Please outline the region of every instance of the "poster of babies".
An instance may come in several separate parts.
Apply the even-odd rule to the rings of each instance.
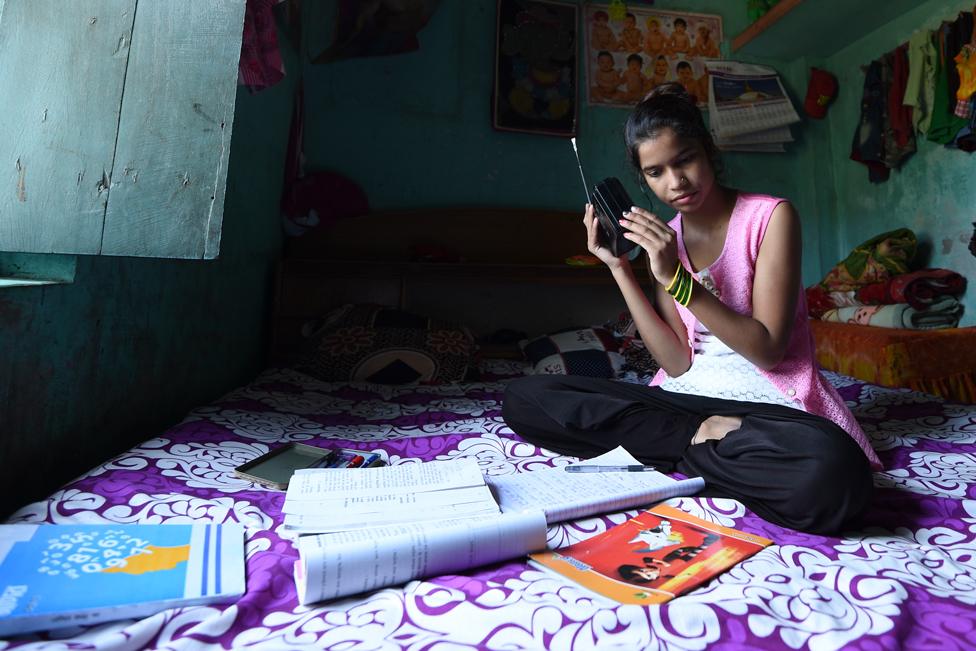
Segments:
[[[629,3],[622,17],[608,5],[586,5],[584,9],[587,95],[589,104],[629,107],[637,103],[655,86],[668,81],[680,82],[698,101],[700,107],[707,107],[708,80],[704,60],[721,58],[722,16],[679,12],[668,12]]]

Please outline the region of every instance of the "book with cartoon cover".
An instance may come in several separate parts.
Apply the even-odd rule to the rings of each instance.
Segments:
[[[555,572],[598,594],[625,604],[660,604],[693,589],[771,544],[770,540],[751,534],[705,521],[674,508],[660,505],[588,539],[558,550],[529,554],[530,563],[540,568]]]
[[[232,600],[245,592],[243,526],[236,524],[200,524],[131,524],[127,525],[21,524],[0,525],[0,637],[47,629],[144,616],[172,607]]]

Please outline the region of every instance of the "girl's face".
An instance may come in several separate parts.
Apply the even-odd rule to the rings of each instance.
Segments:
[[[656,137],[645,140],[638,145],[638,155],[644,180],[659,199],[678,211],[689,214],[700,208],[715,184],[715,173],[702,143],[692,139],[680,138],[670,129],[664,129]]]

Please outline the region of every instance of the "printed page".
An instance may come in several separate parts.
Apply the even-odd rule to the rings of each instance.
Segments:
[[[497,514],[501,511],[487,486],[476,487],[437,491],[401,493],[372,497],[361,496],[311,502],[286,503],[283,509],[285,513],[284,523],[287,529],[302,532],[327,533],[395,523],[483,515]]]
[[[295,576],[300,603],[307,604],[399,584],[414,579],[460,571],[486,564],[517,557],[546,548],[546,520],[541,510],[527,513],[503,514],[487,517],[413,523],[355,531],[301,537],[298,542],[300,560],[296,563]]]
[[[395,523],[474,516],[500,513],[499,507],[487,486],[476,459],[467,458],[448,461],[439,461],[362,469],[312,469],[297,471],[290,482],[283,507],[285,530],[294,533],[327,533]]]
[[[710,88],[709,97],[709,114],[710,128],[720,140],[752,132],[767,130],[801,121],[775,70],[768,67],[731,61],[709,60],[707,64]]]
[[[484,485],[484,479],[476,460],[471,457],[446,461],[437,461],[362,469],[352,472],[347,469],[304,469],[296,471],[292,477],[286,495],[286,503],[292,503],[303,500],[318,500],[334,498],[339,495],[345,496],[362,495],[374,496],[399,492],[405,490],[421,489],[425,491],[442,490]]]
[[[552,523],[640,506],[678,496],[695,494],[705,486],[701,477],[677,481],[659,472],[622,472],[570,473],[559,467],[512,475],[489,477],[488,482],[503,512],[508,513],[531,509],[544,509],[548,523]],[[579,465],[628,465],[641,463],[621,447],[598,457],[584,461]]]

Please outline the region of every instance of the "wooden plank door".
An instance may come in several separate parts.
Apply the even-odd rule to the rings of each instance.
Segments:
[[[244,0],[193,0],[189,2],[139,0],[118,135],[113,185],[108,204],[102,253],[108,254],[184,258],[214,258],[218,253],[244,15]]]
[[[218,254],[246,0],[0,0],[0,251],[121,255],[178,258],[214,258]]]
[[[0,201],[0,250],[28,252],[99,253],[108,191],[108,179],[112,169],[125,72],[137,0],[0,0]]]

